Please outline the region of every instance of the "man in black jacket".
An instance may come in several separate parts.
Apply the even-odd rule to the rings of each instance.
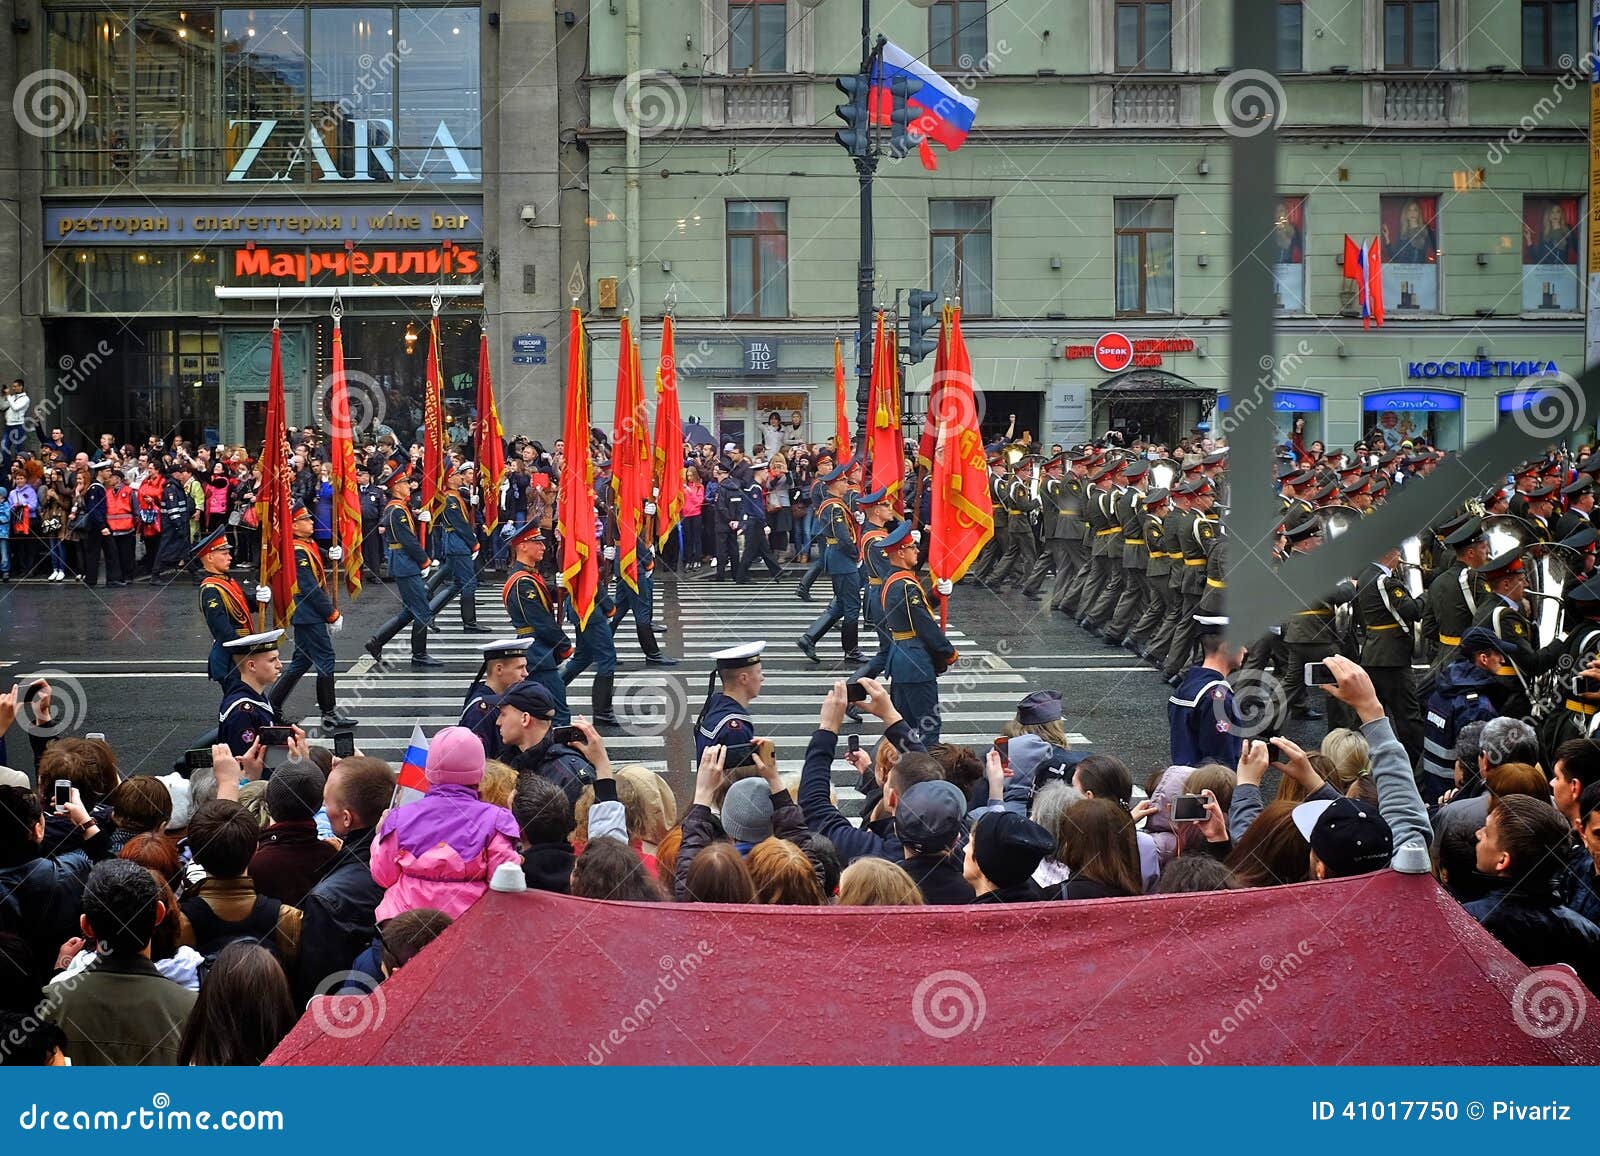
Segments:
[[[921,890],[924,900],[931,905],[960,905],[974,902],[976,895],[973,887],[963,876],[961,862],[955,853],[964,831],[966,800],[957,786],[942,779],[919,783],[909,788],[895,810],[895,832],[906,854],[902,865]]]
[[[111,825],[101,828],[86,810],[75,787],[62,812],[82,836],[81,845],[47,856],[40,851],[46,823],[38,795],[22,787],[0,787],[0,931],[11,931],[25,939],[33,954],[35,968],[47,967],[65,940],[77,935],[83,888],[95,862],[110,857]]]
[[[570,747],[553,741],[552,724],[556,716],[556,704],[549,689],[541,682],[529,677],[509,690],[499,699],[498,729],[504,745],[501,758],[519,772],[533,772],[560,787],[574,807],[584,786],[594,781],[595,769],[582,754]]]
[[[528,888],[562,894],[570,894],[570,879],[576,856],[569,838],[575,826],[572,806],[561,788],[539,775],[519,775],[511,805],[511,810],[520,830],[524,873]]]
[[[716,569],[712,580],[737,580],[740,554],[738,534],[745,517],[743,490],[732,474],[730,464],[724,460],[718,463],[715,474],[717,491],[713,504],[714,517]]]
[[[365,465],[360,465],[356,471],[359,488],[362,526],[362,559],[364,569],[372,580],[382,580],[381,562],[383,555],[383,545],[379,531],[379,524],[388,498],[383,488],[374,484],[371,472]]]
[[[373,879],[368,862],[376,825],[392,799],[396,775],[382,759],[360,756],[340,760],[329,774],[323,792],[323,805],[334,833],[344,844],[300,904],[302,915],[299,949],[294,978],[297,1003],[302,1004],[314,995],[338,990],[339,983],[328,983],[332,977],[342,981],[356,957],[372,943],[377,933],[375,912],[386,890]]]

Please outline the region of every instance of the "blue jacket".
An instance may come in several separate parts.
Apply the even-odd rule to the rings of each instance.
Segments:
[[[524,568],[516,567],[502,590],[502,600],[518,637],[534,637],[534,644],[527,650],[527,663],[529,671],[556,669],[557,662],[572,654],[573,645],[556,621],[553,598],[541,579]]]
[[[414,517],[407,505],[397,500],[391,500],[386,507],[383,518],[383,529],[390,576],[396,578],[419,577],[428,558],[418,539]]]
[[[335,617],[336,612],[324,584],[325,574],[319,551],[315,543],[297,540],[294,545],[297,578],[296,603],[291,622],[295,625],[326,624]]]
[[[1442,779],[1453,780],[1456,736],[1461,728],[1473,722],[1484,721],[1497,717],[1500,705],[1509,694],[1497,677],[1463,657],[1448,664],[1440,671],[1423,713],[1424,737],[1423,765],[1426,772]]]
[[[828,497],[819,511],[818,532],[824,542],[825,572],[830,575],[857,572],[859,564],[858,528],[844,498]]]
[[[1562,903],[1550,880],[1527,880],[1509,889],[1492,892],[1487,897],[1464,904],[1464,908],[1523,963],[1531,968],[1562,962],[1572,967],[1592,993],[1600,984],[1600,928]]]
[[[931,683],[955,661],[957,652],[931,612],[926,596],[915,576],[909,571],[898,571],[885,580],[882,596],[883,612],[882,627],[890,633],[891,643],[887,661],[887,673],[893,681],[909,683]]]
[[[437,530],[444,558],[470,556],[478,544],[477,534],[471,509],[463,495],[464,491],[447,492],[443,511],[440,517]]]
[[[766,508],[766,493],[758,483],[753,482],[744,490],[743,505],[743,512],[748,525],[757,530],[769,524],[768,514]]]
[[[1171,760],[1173,766],[1198,766],[1212,761],[1229,767],[1237,765],[1243,742],[1236,732],[1241,721],[1235,708],[1232,688],[1221,674],[1202,665],[1196,665],[1186,672],[1168,702]]]

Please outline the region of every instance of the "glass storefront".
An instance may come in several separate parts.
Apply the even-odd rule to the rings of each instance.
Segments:
[[[1463,444],[1462,415],[1463,398],[1460,393],[1426,390],[1393,390],[1365,394],[1362,399],[1362,436],[1367,437],[1376,432],[1380,433],[1389,449],[1398,449],[1403,441],[1423,437],[1433,446],[1446,450],[1460,450]]]
[[[45,420],[68,431],[68,440],[80,445],[92,444],[101,432],[111,432],[122,442],[155,434],[167,439],[176,433],[199,441],[214,435],[218,425],[220,373],[219,332],[215,322],[131,318],[111,329],[101,320],[54,319],[45,321],[46,348],[55,379],[45,385],[44,397],[53,410]]]
[[[52,188],[91,188],[132,180],[141,184],[181,185],[277,183],[481,183],[480,13],[478,7],[312,7],[288,8],[111,8],[51,10],[46,17],[48,67],[71,73],[84,88],[83,121],[46,141],[46,180]]]

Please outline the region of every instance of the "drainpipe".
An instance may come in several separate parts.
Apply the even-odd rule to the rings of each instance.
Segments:
[[[643,313],[640,284],[640,153],[639,98],[641,57],[641,29],[640,0],[626,0],[625,13],[626,107],[633,112],[626,118],[625,189],[626,272],[633,314],[637,317]]]

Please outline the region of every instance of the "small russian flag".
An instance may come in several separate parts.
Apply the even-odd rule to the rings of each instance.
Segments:
[[[428,784],[425,768],[429,744],[419,724],[415,724],[399,773],[395,801],[396,806],[413,801],[427,792]]]
[[[886,42],[883,47],[880,64],[872,78],[871,106],[874,122],[888,124],[892,101],[890,82],[897,76],[909,76],[922,82],[922,89],[907,101],[919,114],[909,127],[913,136],[919,139],[919,153],[924,167],[933,171],[938,166],[929,142],[934,140],[951,152],[959,148],[973,125],[979,101],[963,93],[918,59],[891,42]]]

